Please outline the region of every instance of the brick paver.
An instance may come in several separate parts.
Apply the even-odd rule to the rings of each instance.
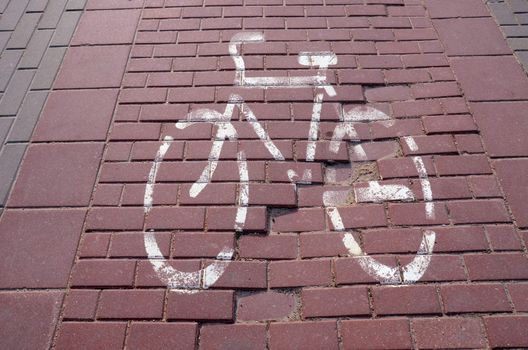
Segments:
[[[5,47],[0,59],[0,174],[9,180],[0,182],[3,210],[0,214],[0,298],[6,306],[0,317],[0,344],[9,349],[358,349],[528,347],[527,323],[528,271],[527,151],[525,115],[528,98],[528,78],[521,66],[528,8],[524,1],[444,0],[86,0],[12,1],[0,1],[0,43]]]

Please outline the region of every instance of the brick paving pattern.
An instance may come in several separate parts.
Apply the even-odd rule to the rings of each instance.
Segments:
[[[495,21],[502,23],[497,8],[507,3],[472,0],[105,0],[49,1],[41,18],[30,8],[46,1],[0,2],[20,17],[2,16],[0,25],[23,28],[6,40],[38,35],[33,48],[16,45],[1,54],[41,51],[44,58],[37,66],[12,68],[0,107],[9,122],[31,114],[24,139],[12,144],[29,145],[0,220],[0,298],[3,306],[0,321],[0,347],[8,349],[358,349],[433,348],[528,348],[528,204],[528,143],[527,139],[528,79]],[[53,85],[32,88],[40,74],[50,85],[61,55],[37,39],[48,34],[65,55]],[[22,113],[32,90],[46,91],[41,103],[30,103],[33,113]],[[9,140],[3,151],[15,173],[26,146],[16,155],[8,155]],[[522,2],[507,1],[522,27]],[[56,27],[55,34],[43,32]]]
[[[0,145],[0,211],[3,210],[13,181],[49,92],[63,57],[83,10],[85,1],[71,0],[2,0],[0,4]]]
[[[500,0],[495,0],[493,1],[488,1],[488,6],[508,43],[526,72],[528,72],[528,3],[523,0],[508,0],[504,1]]]

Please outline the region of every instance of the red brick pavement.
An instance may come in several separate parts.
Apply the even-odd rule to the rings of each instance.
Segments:
[[[527,137],[528,79],[516,61],[484,3],[477,0],[89,0],[40,119],[0,223],[1,348],[108,349],[343,349],[528,347],[528,214],[528,141]],[[318,71],[299,64],[303,52],[333,52],[337,57],[326,70],[326,83],[335,87],[335,97],[319,86],[278,87],[282,78],[313,77]],[[268,87],[235,86],[236,60],[244,57],[246,77],[276,77]],[[314,159],[308,162],[314,97],[324,93]],[[231,45],[230,40],[239,32],[258,32],[266,41]],[[210,152],[232,125],[238,135],[224,142],[217,166]],[[339,125],[353,128],[335,151],[331,151],[333,134]],[[208,164],[211,177],[202,177],[203,190],[196,196],[196,182]],[[231,124],[218,121],[228,106],[232,106]],[[410,194],[400,197],[386,194],[391,187]],[[236,92],[248,105],[239,105],[229,97]],[[217,123],[204,122],[204,107]],[[189,114],[195,125],[178,124]],[[149,185],[153,183],[152,208],[148,201]],[[260,124],[246,120],[251,110]],[[337,211],[342,223],[331,218]]]

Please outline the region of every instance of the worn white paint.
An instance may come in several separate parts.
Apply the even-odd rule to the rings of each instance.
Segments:
[[[325,207],[334,207],[346,205],[351,191],[347,189],[348,190],[329,190],[324,192],[323,195],[323,203]]]
[[[337,207],[347,202],[350,191],[328,191],[323,194],[323,201],[326,211],[335,230],[344,232],[342,240],[350,255],[354,256],[364,271],[383,283],[414,283],[422,277],[430,262],[435,240],[435,234],[432,230],[425,232],[416,257],[408,264],[402,267],[391,267],[381,263],[364,253],[360,245],[351,233],[346,232],[341,216]],[[282,155],[254,114],[239,95],[232,94],[223,114],[211,109],[202,109],[189,113],[185,120],[176,123],[176,128],[182,130],[197,122],[213,122],[217,129],[206,167],[189,191],[190,196],[195,197],[208,185],[217,167],[224,141],[237,139],[237,133],[231,121],[234,107],[238,108],[275,160],[285,160]],[[299,64],[318,68],[317,76],[301,77],[245,77],[245,63],[240,52],[240,45],[249,42],[264,42],[264,33],[254,32],[235,34],[228,47],[236,67],[235,85],[260,88],[312,86],[324,89],[329,96],[335,96],[335,89],[327,83],[326,68],[337,63],[337,57],[332,53],[300,53],[298,59]],[[225,247],[219,252],[216,260],[205,268],[191,272],[182,272],[172,267],[164,258],[152,232],[144,232],[144,243],[149,259],[160,279],[166,283],[169,288],[186,292],[195,291],[200,288],[209,288],[221,277],[234,253],[232,249]],[[330,152],[338,153],[341,142],[346,135],[351,139],[359,139],[353,123],[362,122],[381,121],[390,127],[393,122],[385,113],[369,106],[358,106],[343,112],[341,123],[336,126],[329,147]],[[368,187],[356,189],[355,195],[358,202],[378,202],[394,200],[414,200],[414,195],[407,186],[397,185],[381,185],[376,181],[371,181]],[[247,164],[244,153],[239,151],[237,163],[240,182],[234,228],[237,232],[242,230],[246,221],[249,202],[249,178]],[[167,137],[161,145],[150,170],[144,196],[144,210],[147,215],[152,207],[154,187],[160,165],[171,144],[172,138]],[[320,118],[324,93],[317,93],[314,98],[314,103],[308,138],[306,161],[315,160],[316,142],[318,138]],[[427,218],[434,217],[431,189],[422,157],[414,157],[413,161],[419,175],[426,204]],[[291,168],[286,174],[292,183],[311,183],[312,175],[310,170],[306,169],[301,177]],[[362,145],[354,145],[352,150],[359,159],[366,160],[367,156]],[[419,148],[412,137],[405,137],[404,140],[413,152]]]
[[[152,206],[153,200],[154,185],[157,174],[161,163],[170,146],[171,142],[173,138],[169,136],[166,136],[155,157],[154,163],[150,170],[144,196],[144,212],[147,213],[149,212]]]
[[[247,208],[249,204],[249,176],[244,152],[239,152],[237,161],[239,174],[240,184],[238,199],[238,204],[236,216],[234,229],[237,231],[241,231],[243,228],[246,221],[247,215]]]
[[[307,147],[306,154],[306,161],[314,161],[315,157],[316,147],[316,143],[318,138],[320,118],[322,107],[322,103],[324,94],[318,93],[315,97],[312,112],[311,120],[309,130]]]
[[[415,199],[414,195],[410,188],[404,185],[390,184],[385,184],[381,185],[376,181],[370,181],[367,187],[358,187],[354,189],[356,201],[358,202],[375,202],[377,203],[385,201],[409,201]]]
[[[401,275],[399,267],[391,267],[381,263],[363,252],[360,246],[351,233],[345,233],[342,240],[350,255],[355,256],[358,262],[364,271],[381,282],[386,284],[413,283],[417,281],[422,277],[430,263],[432,251],[434,247],[435,235],[434,231],[425,231],[417,255],[412,261],[401,268]],[[407,186],[397,185],[381,185],[376,181],[370,181],[368,187],[355,189],[356,202],[378,202],[394,200],[414,200],[414,194]],[[360,112],[353,109],[346,113],[345,121],[336,127],[332,139],[334,147],[329,146],[331,151],[336,152],[340,148],[334,144],[340,142],[345,135],[355,136],[355,130],[350,121],[362,121],[385,120],[389,117],[382,113],[377,113],[373,109],[365,108]],[[430,218],[433,212],[432,194],[426,170],[421,157],[414,157],[413,161],[419,175],[426,204],[426,216]],[[335,194],[328,192],[327,199],[324,203],[326,207],[326,212],[333,226],[335,231],[346,231],[340,214],[335,204]],[[359,159],[366,159],[366,155],[361,155],[363,148],[352,147]],[[411,137],[408,142],[415,144]]]
[[[289,169],[288,171],[287,169],[287,175],[291,183],[309,184],[312,183],[312,173],[311,169],[305,169],[302,176],[299,176],[293,169]]]
[[[420,157],[412,157],[413,161],[418,173],[423,194],[425,203],[426,218],[433,220],[435,217],[433,198],[430,182],[428,179],[427,171],[422,158]]]
[[[403,137],[403,139],[407,145],[410,150],[414,152],[418,150],[418,146],[415,141],[414,138],[410,136],[405,136],[407,137]]]

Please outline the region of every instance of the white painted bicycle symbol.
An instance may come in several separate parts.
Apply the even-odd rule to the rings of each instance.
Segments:
[[[292,77],[246,77],[245,65],[240,49],[242,44],[264,42],[264,34],[257,32],[237,33],[230,41],[229,52],[236,66],[234,85],[246,88],[287,88],[314,87],[317,92],[314,97],[305,160],[312,163],[315,159],[322,105],[325,95],[336,96],[336,91],[327,81],[326,71],[329,66],[337,64],[337,57],[331,52],[303,52],[298,55],[299,64],[317,69],[317,74],[312,76]],[[343,243],[350,256],[354,256],[364,271],[382,283],[389,284],[399,284],[414,283],[422,277],[430,263],[435,241],[435,231],[425,230],[416,255],[411,262],[401,267],[392,267],[381,263],[363,251],[351,232],[346,232],[339,209],[346,201],[348,191],[326,191],[323,195],[324,209],[335,230],[343,232]],[[225,140],[237,140],[237,131],[231,120],[236,106],[263,143],[270,154],[276,161],[285,161],[284,157],[250,108],[239,95],[232,94],[223,113],[210,109],[199,109],[191,112],[182,120],[176,123],[177,129],[184,129],[196,123],[211,123],[216,126],[216,132],[207,163],[200,176],[189,189],[189,194],[192,198],[199,196],[209,183],[217,168]],[[144,236],[145,248],[149,259],[158,276],[170,289],[190,292],[211,287],[223,274],[234,254],[232,249],[226,247],[219,252],[214,262],[206,267],[192,272],[183,272],[174,268],[161,252],[153,232],[145,231]],[[328,146],[330,152],[337,153],[345,139],[358,139],[355,124],[381,121],[390,126],[392,122],[388,115],[372,107],[362,106],[344,111],[340,121],[335,128]],[[356,202],[410,201],[416,199],[411,189],[404,185],[384,185],[376,181],[369,181],[368,187],[355,189]],[[237,158],[240,191],[237,196],[237,207],[234,227],[234,231],[242,231],[246,222],[250,194],[249,187],[248,165],[243,151],[238,151]],[[144,203],[145,216],[151,211],[155,185],[158,171],[168,150],[171,146],[172,138],[166,137],[159,148],[149,174],[145,190]],[[418,174],[425,205],[425,214],[428,219],[434,219],[434,207],[432,191],[425,166],[421,157],[418,156],[411,158]],[[312,182],[312,175],[308,169],[298,175],[294,170],[288,170],[288,177],[293,184],[308,184]],[[365,151],[360,143],[352,147],[357,158],[366,159]],[[411,136],[403,138],[411,150],[419,148]]]

